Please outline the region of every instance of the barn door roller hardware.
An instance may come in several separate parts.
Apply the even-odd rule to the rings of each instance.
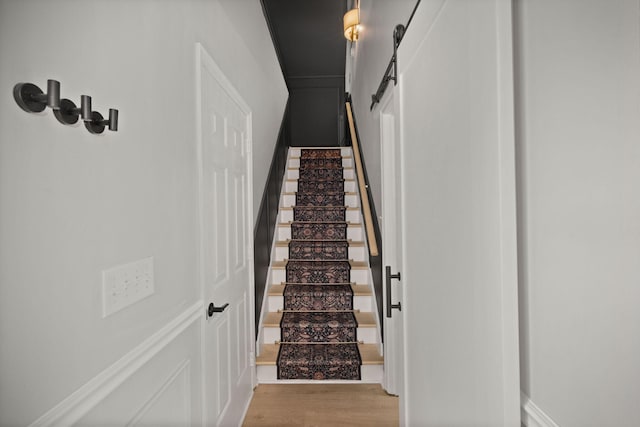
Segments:
[[[394,85],[397,85],[397,49],[405,32],[405,26],[399,23],[395,28],[393,34],[393,54],[376,92],[376,93],[371,96],[372,102],[370,109],[371,111],[375,105],[380,102],[385,92],[390,81],[394,81]]]
[[[397,61],[397,50],[412,20],[421,1],[422,0],[417,0],[410,17],[406,25],[399,24],[394,28],[393,35],[393,54],[375,94],[371,95],[372,102],[370,106],[370,111],[372,111],[376,104],[380,102],[387,88],[390,81],[393,81],[396,86],[398,82]]]

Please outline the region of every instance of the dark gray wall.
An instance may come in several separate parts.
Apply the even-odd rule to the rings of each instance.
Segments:
[[[281,124],[280,130],[272,158],[266,185],[262,198],[254,231],[254,268],[255,298],[255,332],[257,337],[260,318],[271,256],[271,246],[276,227],[279,207],[280,192],[282,187],[290,138],[289,132],[290,114],[289,104],[287,104]]]
[[[342,77],[334,78],[328,77],[326,78],[296,79],[289,79],[291,114],[291,135],[294,145],[311,146],[330,146],[341,145],[344,135],[343,129],[344,111],[344,81]]]
[[[346,0],[263,0],[263,7],[280,60],[281,67],[290,93],[290,107],[291,115],[290,126],[291,146],[329,146],[342,145],[344,141],[344,83],[346,44],[342,29],[342,18],[347,9]]]

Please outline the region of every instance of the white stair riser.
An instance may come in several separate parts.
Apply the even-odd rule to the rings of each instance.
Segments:
[[[367,295],[357,295],[353,297],[353,307],[355,310],[359,310],[363,312],[369,312],[373,311],[372,297]],[[276,312],[284,308],[284,297],[279,295],[269,295],[268,298],[268,312]]]
[[[290,180],[297,180],[299,177],[299,170],[297,169],[287,169],[286,176],[285,174],[285,179]],[[351,180],[355,179],[355,173],[353,168],[347,168],[343,170],[343,176],[345,180]]]
[[[319,383],[319,381],[314,381],[310,380],[306,381],[300,380],[277,380],[277,367],[274,365],[259,365],[257,368],[257,379],[260,384],[279,383]],[[341,383],[347,383],[351,382],[356,383],[374,383],[381,384],[383,377],[383,365],[361,365],[361,381],[335,381]]]
[[[350,246],[348,249],[348,259],[356,261],[365,261],[365,248],[362,246],[356,247]],[[286,247],[280,246],[276,246],[274,257],[275,261],[282,261],[289,258],[289,249],[287,245]]]
[[[356,283],[360,285],[365,285],[369,284],[369,277],[368,270],[364,269],[352,269],[350,276],[350,281]],[[286,273],[285,268],[272,268],[271,275],[271,284],[280,284],[286,282]]]
[[[354,282],[360,284],[369,284],[369,271],[366,269],[352,269],[351,271],[350,278],[351,282]]]
[[[361,372],[362,382],[369,383],[382,383],[383,377],[383,365],[361,365]]]
[[[357,327],[357,337],[358,341],[362,341],[366,344],[372,343],[376,343],[376,329],[372,327]],[[279,327],[264,327],[263,335],[265,343],[274,343],[281,340],[281,331]]]
[[[287,192],[297,192],[298,190],[298,186],[297,181],[293,180],[290,180],[285,182],[285,186],[284,191]],[[345,181],[344,186],[344,191],[347,192],[356,192],[356,185],[355,181]]]
[[[347,239],[351,240],[354,242],[363,242],[363,231],[361,226],[351,226],[347,228]],[[291,239],[291,227],[287,225],[288,226],[279,226],[277,229],[277,242],[284,242]]]
[[[289,156],[292,157],[300,157],[301,155],[301,150],[304,148],[298,147],[292,147],[290,148],[289,149]],[[341,154],[343,157],[346,156],[350,156],[351,154],[351,148],[349,147],[341,147]],[[309,147],[312,148],[317,148],[315,147]]]
[[[359,209],[356,210],[352,209],[346,211],[346,221],[356,224],[357,223],[361,223],[361,213]],[[287,209],[285,210],[281,210],[279,220],[280,223],[287,223],[293,221],[293,209]]]
[[[261,384],[278,382],[277,377],[277,365],[257,365],[257,381]]]
[[[285,269],[279,268],[275,269],[272,269],[271,276],[271,284],[277,284],[284,283],[286,280],[286,273]]]

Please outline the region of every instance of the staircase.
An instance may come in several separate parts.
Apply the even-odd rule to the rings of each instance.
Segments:
[[[310,173],[321,176],[317,178],[299,180],[302,149],[291,147],[288,154],[286,174],[281,195],[277,227],[274,237],[266,297],[263,305],[257,346],[259,353],[256,360],[258,381],[264,383],[323,380],[328,381],[381,383],[383,371],[382,349],[367,249],[362,221],[351,148],[325,147],[316,150],[334,150],[315,153],[304,147],[306,157],[325,154],[342,158],[305,160],[304,166],[320,169]],[[333,354],[348,352],[359,353],[359,376],[348,380],[320,373],[305,375],[297,372],[316,371],[304,367],[293,371],[278,368],[279,352],[282,352],[281,368],[288,353],[302,353],[303,363],[316,363],[312,359],[331,359]],[[339,267],[346,266],[347,273],[331,272],[327,277],[315,271],[312,279],[300,279],[295,270],[300,265],[307,263]],[[321,324],[328,315],[333,329],[328,338],[314,332],[322,329]],[[349,369],[349,364],[335,356],[336,360],[325,362],[335,364],[334,370]],[[340,173],[345,180],[327,178]],[[319,210],[322,217],[315,218],[314,209]],[[335,274],[347,274],[342,278],[334,279]],[[294,222],[294,206],[298,212]],[[285,308],[285,292],[288,299]],[[301,170],[308,175],[310,171]],[[334,229],[337,237],[333,239]]]

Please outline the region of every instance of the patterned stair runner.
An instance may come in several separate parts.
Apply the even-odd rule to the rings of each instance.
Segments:
[[[301,153],[299,182],[294,211],[294,221],[291,226],[292,238],[289,244],[289,258],[286,268],[286,284],[284,292],[284,310],[281,322],[281,343],[277,361],[279,379],[345,380],[359,380],[361,376],[361,357],[357,345],[357,323],[353,310],[353,293],[350,282],[350,265],[348,258],[347,224],[345,220],[344,184],[341,149],[303,149]]]

